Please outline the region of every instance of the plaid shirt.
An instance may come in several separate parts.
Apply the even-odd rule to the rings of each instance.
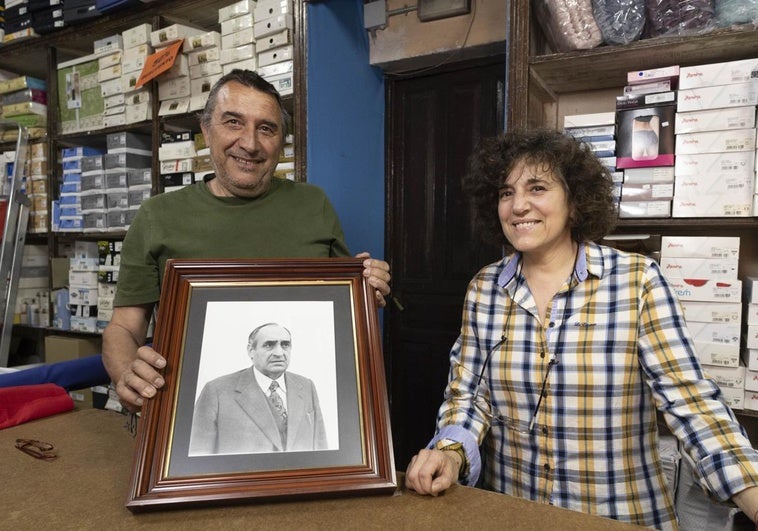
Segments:
[[[704,486],[720,501],[758,482],[758,456],[729,408],[719,400],[719,388],[703,374],[677,298],[652,259],[589,243],[581,245],[573,272],[549,304],[547,321],[541,324],[534,299],[521,272],[519,253],[483,268],[470,282],[465,300],[461,333],[451,352],[451,375],[438,420],[438,430],[429,447],[443,439],[463,442],[471,468],[466,484],[475,485],[481,471],[483,487],[507,494],[660,529],[676,529],[676,517],[658,451],[657,408],[661,410],[667,424],[696,463]],[[546,390],[538,409],[537,403],[544,380]],[[551,357],[557,361],[545,377]],[[528,429],[536,409],[535,426]]]

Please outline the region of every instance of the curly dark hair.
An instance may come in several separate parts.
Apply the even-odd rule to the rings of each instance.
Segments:
[[[462,179],[463,191],[469,196],[474,218],[474,227],[484,241],[504,246],[505,253],[509,254],[515,251],[504,235],[498,215],[499,191],[509,174],[519,162],[524,161],[530,164],[546,165],[552,173],[563,181],[569,201],[571,230],[572,238],[578,242],[599,240],[614,229],[618,216],[612,192],[613,186],[609,171],[598,159],[587,145],[566,134],[551,130],[537,130],[525,132],[510,132],[494,137],[482,139],[469,158],[467,172]]]

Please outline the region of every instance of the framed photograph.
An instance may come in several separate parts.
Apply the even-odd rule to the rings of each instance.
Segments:
[[[193,505],[251,502],[276,499],[393,493],[396,485],[386,386],[374,290],[363,276],[362,258],[247,260],[171,260],[167,262],[154,337],[154,348],[166,357],[165,386],[143,409],[138,428],[129,495],[126,505],[132,511]]]

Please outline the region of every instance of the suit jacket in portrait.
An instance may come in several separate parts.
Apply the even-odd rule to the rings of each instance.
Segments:
[[[284,374],[287,397],[287,442],[284,446],[266,394],[259,386],[252,367],[214,379],[205,385],[195,405],[190,441],[189,455],[242,453],[262,453],[282,451],[301,451],[327,449],[327,444],[324,424],[315,387],[310,379],[290,372]]]

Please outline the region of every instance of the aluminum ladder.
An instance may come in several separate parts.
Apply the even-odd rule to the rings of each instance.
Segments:
[[[0,245],[0,306],[0,320],[2,328],[0,332],[0,367],[8,367],[16,301],[30,207],[30,202],[22,188],[28,149],[28,132],[26,127],[14,122],[0,120],[0,132],[4,133],[14,129],[18,131],[12,175],[8,181],[2,183],[0,200],[7,203],[4,228]]]

